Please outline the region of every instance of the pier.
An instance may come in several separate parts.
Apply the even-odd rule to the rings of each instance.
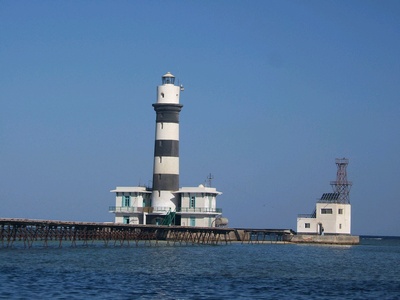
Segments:
[[[175,226],[142,225],[107,223],[74,222],[43,220],[19,219],[0,219],[0,241],[2,247],[11,247],[16,244],[21,244],[26,248],[30,248],[34,245],[47,247],[51,244],[60,247],[67,245],[74,247],[79,246],[88,246],[100,241],[105,246],[137,246],[141,244],[150,246],[159,244],[163,242],[168,245],[219,244],[227,244],[229,241],[229,234],[235,229],[225,228],[218,228],[214,227],[210,228]]]
[[[244,243],[255,244],[266,243],[289,242],[291,241],[292,237],[296,234],[293,230],[289,229],[252,229],[244,228],[242,229],[238,228],[234,230],[238,240]]]
[[[108,223],[78,222],[44,220],[0,218],[0,242],[2,248],[17,246],[28,248],[35,246],[49,247],[47,246],[58,247],[69,246],[73,247],[82,246],[88,246],[99,243],[105,246],[135,246],[144,245],[148,246],[167,245],[173,246],[190,245],[225,245],[232,242],[251,243],[259,243],[285,241],[289,241],[294,232],[292,230],[280,229],[240,229],[217,227],[166,226],[158,225],[143,225]]]

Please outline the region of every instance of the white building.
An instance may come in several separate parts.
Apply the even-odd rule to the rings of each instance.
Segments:
[[[114,192],[116,196],[116,201],[115,206],[111,206],[108,211],[115,213],[115,223],[134,224],[146,224],[146,215],[150,210],[151,196],[152,192],[148,188],[144,187],[118,187],[110,192]]]
[[[214,188],[201,185],[197,187],[187,187],[179,188],[179,115],[183,105],[179,104],[180,93],[184,87],[174,85],[175,77],[169,72],[162,77],[162,85],[157,87],[157,101],[153,106],[156,113],[156,125],[152,187],[119,187],[110,191],[116,194],[115,206],[110,206],[109,211],[115,214],[115,223],[136,224],[179,225],[184,226],[211,227],[216,226],[216,218],[222,216],[222,210],[217,207],[216,197],[221,194]]]
[[[321,198],[317,202],[315,212],[310,215],[299,215],[297,219],[297,234],[344,234],[351,235],[351,204],[346,204],[338,202],[339,194],[337,193],[324,193]]]
[[[348,159],[344,158],[340,159],[336,159],[336,164],[338,168],[337,173],[337,180],[331,182],[334,192],[332,193],[325,193],[317,201],[315,210],[313,214],[305,215],[304,214],[298,215],[297,222],[297,234],[336,235],[351,235],[351,205],[349,199],[349,194],[352,183],[347,180],[347,171]]]
[[[183,187],[174,193],[177,203],[177,207],[164,207],[164,213],[160,215],[160,209],[156,210],[151,204],[151,199],[152,193],[151,189],[144,187],[118,187],[114,190],[110,191],[116,194],[116,205],[109,208],[110,212],[115,213],[115,223],[134,224],[178,225],[185,226],[208,227],[214,227],[216,218],[222,215],[222,209],[217,208],[217,196],[222,193],[211,187],[206,187],[202,184],[197,187]]]
[[[223,194],[211,187],[206,187],[202,184],[197,187],[182,187],[178,192],[178,197],[180,200],[180,206],[177,210],[177,214],[179,217],[181,226],[213,227],[217,224],[215,224],[216,217],[222,215],[222,210],[216,206],[218,195]]]

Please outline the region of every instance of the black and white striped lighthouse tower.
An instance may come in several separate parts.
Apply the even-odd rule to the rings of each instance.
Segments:
[[[154,213],[158,212],[162,214],[170,209],[174,211],[178,203],[173,192],[179,191],[179,114],[183,106],[179,102],[180,92],[182,88],[174,84],[176,78],[169,72],[162,77],[162,85],[157,87],[157,103],[153,104],[154,109],[156,112],[156,127],[155,138],[154,159],[152,197],[152,205]]]

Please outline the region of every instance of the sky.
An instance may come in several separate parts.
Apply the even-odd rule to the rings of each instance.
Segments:
[[[180,100],[183,107],[180,117],[180,186],[197,186],[205,183],[209,174],[213,175],[212,186],[223,193],[217,201],[231,227],[296,229],[297,214],[313,212],[317,200],[323,193],[333,191],[329,182],[336,179],[335,158],[349,158],[348,179],[353,182],[350,197],[352,208],[352,235],[400,235],[400,200],[398,190],[400,175],[400,1],[227,1],[1,1],[0,7],[0,217],[102,222],[114,221],[107,207],[115,205],[115,195],[109,191],[118,186],[151,185],[154,152],[155,116],[152,104],[156,102],[156,88],[163,74],[170,71],[185,88]]]

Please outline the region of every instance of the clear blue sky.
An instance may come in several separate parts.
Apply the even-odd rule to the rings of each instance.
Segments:
[[[295,228],[297,213],[312,213],[317,197],[332,190],[329,182],[336,177],[335,157],[349,157],[348,177],[354,184],[350,195],[353,213],[352,234],[399,235],[400,221],[399,181],[400,177],[400,1],[0,1],[0,217],[12,217],[85,221],[113,221],[107,207],[114,205],[114,195],[108,191],[118,186],[146,184],[152,179],[155,114],[151,105],[156,101],[156,88],[165,72],[170,71],[183,83],[180,144],[181,168],[180,186],[196,186],[204,181],[210,172],[214,175],[213,185],[223,193],[218,203],[232,227]]]

